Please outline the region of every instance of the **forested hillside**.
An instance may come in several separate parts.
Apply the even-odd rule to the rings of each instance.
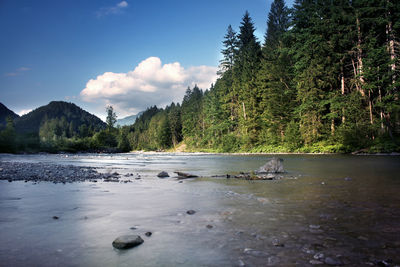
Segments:
[[[255,28],[249,13],[245,12],[237,32],[229,25],[223,41],[223,59],[220,64],[219,78],[212,87],[204,91],[196,87],[187,89],[181,105],[172,104],[164,109],[151,108],[143,114],[129,130],[127,134],[132,149],[158,149],[171,147],[183,140],[191,150],[272,152],[287,151],[320,152],[348,152],[365,148],[370,152],[399,150],[400,120],[399,79],[400,2],[391,0],[378,1],[366,0],[344,1],[319,1],[297,0],[292,10],[287,8],[283,0],[274,0],[267,18],[267,31],[261,44],[254,34]]]
[[[18,115],[6,107],[4,104],[0,103],[0,129],[4,127],[5,126],[7,122],[7,118],[15,120],[13,119],[15,119],[19,117]]]

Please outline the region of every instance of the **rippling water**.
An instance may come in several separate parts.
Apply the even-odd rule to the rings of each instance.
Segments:
[[[0,181],[0,266],[206,266],[288,266],[295,265],[306,266],[330,258],[342,264],[357,266],[389,261],[392,265],[400,264],[400,156],[290,155],[282,155],[287,173],[278,181],[248,181],[211,177],[217,175],[255,170],[272,156],[245,156],[190,154],[131,154],[106,155],[90,154],[70,155],[0,155],[2,161],[44,162],[51,164],[67,164],[97,167],[100,172],[134,173],[131,183],[76,183],[72,184],[32,183]],[[140,234],[145,241],[141,246],[125,251],[117,251],[110,245],[116,237],[125,234]],[[181,171],[196,174],[203,178],[186,180],[180,183],[174,178],[160,179],[155,176],[159,171]],[[196,210],[196,215],[186,215],[188,209]],[[143,235],[148,231],[154,233],[150,238]],[[52,216],[58,216],[60,220],[53,220]],[[133,179],[140,175],[140,180]]]

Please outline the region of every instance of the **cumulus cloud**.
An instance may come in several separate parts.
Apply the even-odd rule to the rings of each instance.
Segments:
[[[80,96],[84,101],[97,103],[103,106],[108,105],[113,105],[117,112],[122,116],[133,114],[143,110],[150,106],[155,105],[162,107],[173,102],[180,102],[188,86],[192,87],[197,84],[202,89],[207,89],[217,79],[217,68],[212,66],[195,66],[187,68],[182,67],[179,62],[163,64],[159,57],[149,57],[138,64],[133,70],[126,73],[122,73],[106,72],[88,81],[85,88],[81,91]]]
[[[122,1],[120,2],[114,6],[108,7],[103,7],[99,9],[96,13],[97,17],[102,17],[113,14],[118,14],[122,12],[122,10],[128,7],[128,3],[126,1]]]

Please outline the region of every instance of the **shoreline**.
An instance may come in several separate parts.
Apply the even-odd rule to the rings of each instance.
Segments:
[[[325,152],[317,153],[295,152],[273,152],[269,153],[261,152],[200,152],[202,151],[194,152],[172,151],[129,151],[131,152],[121,153],[122,154],[132,153],[145,154],[173,154],[182,155],[186,154],[191,155],[231,155],[236,156],[234,155],[240,156],[263,155],[341,155],[362,156],[400,156],[400,152],[380,153],[329,153]]]

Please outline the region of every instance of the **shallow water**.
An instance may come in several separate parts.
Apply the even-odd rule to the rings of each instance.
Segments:
[[[210,176],[252,171],[264,164],[271,156],[244,156],[188,154],[131,154],[110,155],[87,154],[75,155],[0,155],[0,161],[40,162],[96,167],[102,172],[134,173],[131,183],[90,182],[69,184],[32,183],[0,181],[0,266],[234,266],[290,266],[294,265],[307,266],[317,260],[323,262],[327,257],[350,266],[377,264],[381,261],[391,261],[393,265],[400,264],[400,156],[292,155],[282,155],[287,173],[278,181],[251,181],[216,178]],[[145,241],[141,246],[124,251],[114,250],[111,244],[116,237],[125,234],[140,234]],[[160,179],[155,176],[159,171],[181,171],[196,174],[204,178],[185,180],[181,184],[174,178]],[[197,211],[193,216],[185,213],[190,209]],[[143,234],[149,231],[154,234],[148,238]],[[133,179],[140,175],[141,180]]]

